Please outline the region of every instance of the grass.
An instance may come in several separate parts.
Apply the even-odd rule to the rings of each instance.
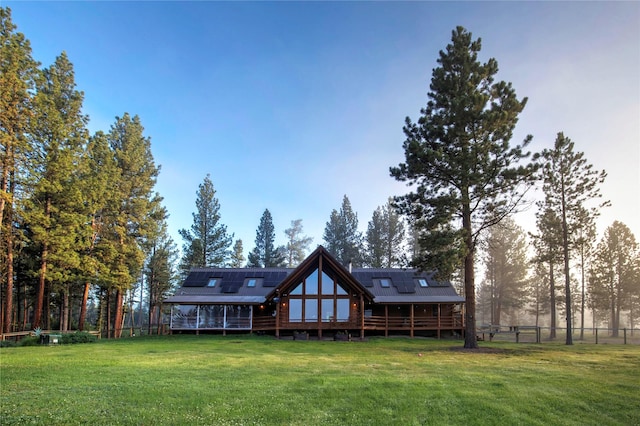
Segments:
[[[280,341],[266,337],[236,336],[172,336],[128,339],[81,345],[0,348],[0,424],[172,425],[456,425],[553,424],[576,425],[640,425],[640,346],[525,344],[481,342],[482,352],[460,351],[461,342],[414,339],[374,339],[364,342]]]

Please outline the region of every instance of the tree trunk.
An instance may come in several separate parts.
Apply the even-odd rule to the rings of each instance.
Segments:
[[[33,327],[37,328],[41,326],[46,280],[48,249],[48,245],[46,241],[43,244],[41,255],[41,262],[39,278],[39,283],[36,302]],[[47,197],[45,209],[45,216],[50,217],[51,201],[50,197]]]
[[[106,302],[106,331],[107,337],[108,339],[112,337],[113,337],[111,331],[111,301],[110,299],[111,295],[111,291],[112,290],[108,289],[105,296]]]
[[[565,290],[566,326],[566,345],[573,345],[572,332],[572,305],[570,283],[569,247],[567,223],[565,193],[564,176],[561,177],[561,191],[562,197],[561,201],[562,219],[563,256],[564,260]]]
[[[34,318],[33,329],[41,327],[42,323],[42,317],[44,301],[46,281],[45,280],[46,276],[47,262],[47,245],[45,242],[42,252],[42,257],[39,276],[39,281],[35,307],[34,310]]]
[[[121,290],[117,288],[116,292],[115,303],[114,328],[114,338],[119,338],[121,337],[123,322],[123,294]]]
[[[61,292],[62,299],[60,319],[60,331],[69,331],[69,308],[70,310],[69,301],[70,297],[69,295],[69,291],[65,290]]]
[[[616,311],[615,294],[613,291],[611,295],[610,310],[610,321],[609,326],[612,331],[612,336],[617,338],[618,334],[618,328],[616,322]]]
[[[82,298],[78,323],[78,331],[84,331],[84,325],[86,320],[87,308],[88,298],[90,287],[88,280],[84,285],[83,295]]]
[[[557,325],[556,322],[556,311],[555,288],[554,265],[553,259],[549,261],[550,269],[550,317],[551,315],[550,322],[550,339],[556,339],[556,329]]]
[[[15,162],[13,151],[13,143],[15,142],[8,141],[6,145],[6,150],[4,158],[5,160],[2,165],[2,177],[0,181],[2,185],[0,189],[2,193],[0,197],[0,237],[2,236],[3,230],[2,226],[4,218],[4,212],[7,204],[6,203],[9,199],[9,208],[12,209],[13,203],[13,189],[14,176],[13,171],[10,172],[12,164],[10,164]],[[11,234],[12,225],[11,220],[7,220],[8,226],[8,234]],[[9,139],[13,140],[15,136],[11,135]],[[11,185],[9,183],[11,179]]]
[[[581,255],[581,315],[580,336],[580,340],[584,340],[584,327],[585,305],[585,274],[584,269],[585,265],[584,264],[584,240],[582,243],[580,255]]]
[[[472,349],[478,347],[476,332],[476,321],[475,314],[476,310],[475,295],[474,255],[475,248],[473,242],[472,226],[470,208],[468,203],[463,206],[463,227],[465,234],[465,243],[468,250],[464,260],[465,301],[466,305],[465,316],[465,339],[464,348]]]
[[[13,262],[13,233],[11,230],[11,224],[9,224],[9,231],[8,231],[5,239],[7,246],[7,282],[5,296],[6,300],[5,302],[3,332],[12,332],[13,312],[13,290],[14,282],[13,278],[14,274]],[[8,219],[10,219],[12,215],[8,214]]]

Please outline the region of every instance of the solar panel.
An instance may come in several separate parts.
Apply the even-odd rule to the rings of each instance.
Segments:
[[[204,272],[193,272],[188,275],[183,284],[184,287],[203,287],[207,284],[208,280],[208,273]]]

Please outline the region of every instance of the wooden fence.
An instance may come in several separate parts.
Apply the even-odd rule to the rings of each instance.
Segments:
[[[477,335],[479,339],[487,341],[500,341],[522,343],[545,343],[554,342],[561,343],[566,341],[566,328],[539,327],[524,325],[509,326],[491,325],[482,326],[477,329]],[[574,328],[572,331],[572,340],[574,344],[582,343],[603,344],[640,344],[640,329],[636,328],[623,328],[616,330],[605,328]]]

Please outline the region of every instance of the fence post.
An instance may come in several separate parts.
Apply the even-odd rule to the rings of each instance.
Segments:
[[[541,343],[541,328],[539,325],[536,329],[536,343]]]
[[[627,329],[625,328],[623,330],[624,342],[625,346],[627,343]]]
[[[595,328],[595,344],[598,344],[598,328]]]

